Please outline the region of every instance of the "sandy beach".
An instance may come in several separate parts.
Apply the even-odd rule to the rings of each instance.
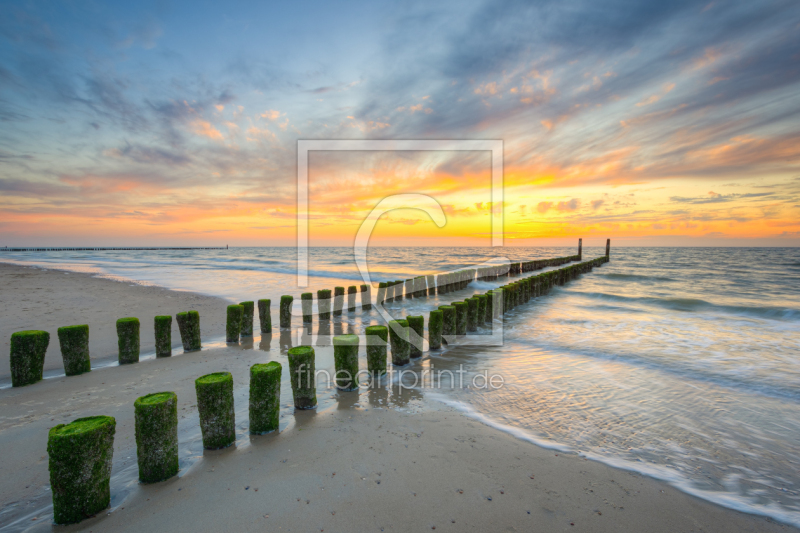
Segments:
[[[248,369],[253,363],[277,360],[287,367],[278,336],[120,367],[103,368],[81,376],[50,378],[28,387],[0,390],[0,445],[5,452],[0,467],[0,531],[52,530],[46,446],[49,427],[84,416],[103,414],[117,418],[111,503],[107,512],[61,531],[223,531],[390,531],[394,530],[497,531],[796,531],[768,518],[735,512],[683,493],[662,482],[579,457],[542,448],[485,425],[435,401],[419,402],[420,393],[392,387],[345,393],[321,389],[319,410],[294,412],[286,385],[282,392],[281,431],[263,436],[249,436],[247,423]],[[174,311],[189,303],[210,318],[224,315],[224,301],[92,278],[84,275],[3,266],[3,301],[20,300],[34,287],[57,287],[21,306],[25,313],[16,324],[54,329],[76,303],[106,302],[81,317],[97,332],[94,341],[106,347],[113,336],[113,322],[105,317],[113,310],[125,309],[124,315]],[[164,390],[176,391],[179,400],[180,476],[152,485],[140,485],[137,480],[133,402],[138,396]],[[204,451],[201,446],[194,383],[195,377],[223,369],[234,374],[237,421],[237,445],[224,450]],[[330,348],[318,348],[318,369],[330,361]],[[215,333],[222,323],[219,318],[204,321],[204,332]],[[8,308],[3,321],[4,342],[16,327],[6,321]],[[118,302],[132,302],[132,309]]]
[[[170,291],[160,287],[142,285],[102,278],[80,273],[0,263],[0,335],[3,344],[0,360],[0,380],[9,381],[9,343],[12,332],[32,329],[48,331],[51,336],[44,367],[46,371],[64,370],[56,331],[59,327],[81,324],[90,324],[90,355],[93,360],[115,361],[118,353],[116,326],[116,319],[130,316],[139,318],[141,326],[141,353],[154,352],[154,327],[153,320],[156,315],[174,315],[180,311],[197,310],[201,316],[201,331],[224,333],[226,302],[221,299],[189,292]],[[173,320],[172,340],[174,349],[181,346],[177,323]]]

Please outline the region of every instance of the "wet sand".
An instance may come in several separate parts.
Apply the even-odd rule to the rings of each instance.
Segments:
[[[436,402],[420,401],[423,393],[393,387],[346,393],[319,390],[320,408],[296,413],[290,405],[285,355],[279,347],[284,341],[277,335],[233,346],[185,354],[118,367],[103,368],[81,376],[52,378],[24,388],[0,390],[0,531],[378,531],[438,530],[443,531],[693,531],[726,532],[798,530],[762,517],[735,512],[684,494],[661,482],[578,457],[541,448],[484,425]],[[56,424],[100,413],[117,419],[110,510],[75,526],[52,526],[46,448],[48,429]],[[165,390],[175,391],[178,396],[181,471],[178,477],[151,486],[137,484],[133,402],[138,396]],[[225,450],[202,451],[193,379],[222,369],[234,375],[238,444]],[[277,359],[284,367],[280,432],[251,438],[247,429],[248,369],[252,364]],[[317,349],[321,369],[332,359],[328,346]],[[122,284],[118,296],[141,289]]]
[[[9,361],[10,337],[13,332],[34,329],[47,331],[52,335],[45,360],[45,370],[64,370],[56,331],[59,327],[80,324],[90,324],[90,355],[93,360],[116,359],[118,354],[116,326],[116,319],[131,316],[139,318],[141,326],[141,353],[154,352],[154,317],[161,314],[173,316],[173,347],[181,346],[179,333],[174,317],[176,313],[193,309],[200,312],[202,335],[224,336],[226,300],[188,292],[171,291],[160,287],[145,286],[95,277],[85,274],[0,263],[0,337],[2,344],[0,351],[0,380],[10,381]]]

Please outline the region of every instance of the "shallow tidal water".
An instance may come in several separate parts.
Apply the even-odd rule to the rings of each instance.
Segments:
[[[399,380],[414,385],[408,375],[378,389],[361,392],[358,407],[407,407],[442,401],[517,437],[660,478],[687,492],[735,509],[762,514],[800,527],[800,315],[800,249],[681,248],[612,248],[611,262],[508,313],[503,324],[503,343],[499,346],[451,346],[440,352],[428,352],[409,366],[419,376],[423,370],[465,370],[464,383],[423,384],[406,391],[398,389]],[[311,249],[308,289],[297,289],[293,248],[239,248],[217,251],[44,252],[3,254],[0,260],[95,273],[103,276],[220,296],[234,302],[270,297],[273,302],[273,323],[277,325],[276,303],[282,293],[295,295],[295,323],[299,324],[299,293],[361,283],[350,248]],[[373,248],[367,254],[373,282],[470,267],[499,255],[491,248]],[[430,309],[503,284],[499,282],[474,282],[464,291],[389,304],[391,315],[426,314]],[[316,318],[310,331],[301,329],[280,336],[276,330],[268,348],[256,336],[251,349],[268,349],[279,359],[288,344],[322,343]],[[513,261],[571,255],[573,248],[504,248],[501,253]],[[376,311],[359,312],[334,324],[330,333],[362,332],[366,325],[382,322]],[[471,379],[482,372],[503,377],[504,385],[497,389],[475,387]],[[603,249],[584,248],[585,260],[601,255]]]

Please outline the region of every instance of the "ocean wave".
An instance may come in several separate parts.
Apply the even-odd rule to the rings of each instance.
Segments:
[[[639,461],[633,461],[620,457],[603,455],[599,453],[575,451],[570,446],[539,437],[527,429],[500,422],[478,411],[469,404],[449,398],[442,394],[427,393],[426,397],[447,405],[488,426],[511,435],[516,438],[543,448],[556,450],[566,453],[576,453],[580,456],[617,468],[635,472],[667,483],[680,491],[727,508],[746,513],[769,517],[792,526],[800,527],[800,512],[790,510],[774,502],[764,504],[733,491],[714,491],[700,488],[688,477],[671,468],[665,466]]]
[[[632,297],[599,292],[570,291],[570,294],[582,296],[595,299],[625,303],[652,305],[676,311],[689,312],[718,312],[755,318],[788,321],[800,321],[800,310],[786,307],[768,306],[743,306],[716,304],[701,299],[673,297],[669,298],[643,297]]]
[[[755,375],[739,370],[723,371],[725,367],[705,366],[682,360],[675,360],[655,354],[633,352],[607,351],[594,345],[591,349],[576,348],[574,345],[555,342],[544,342],[536,338],[514,336],[506,335],[506,347],[511,349],[514,343],[522,346],[521,353],[533,353],[537,350],[541,351],[623,363],[673,375],[682,379],[708,383],[716,386],[745,391],[771,397],[796,401],[800,400],[800,391],[795,380],[787,379],[787,372],[775,372],[768,377]]]
[[[609,279],[617,280],[638,281],[653,281],[674,282],[678,280],[672,278],[659,276],[651,276],[636,274],[610,273],[604,273],[603,276]]]

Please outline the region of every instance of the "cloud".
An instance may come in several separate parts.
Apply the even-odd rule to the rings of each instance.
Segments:
[[[701,204],[724,203],[731,202],[742,199],[757,198],[764,198],[773,196],[776,193],[747,193],[745,194],[735,193],[724,195],[712,192],[710,192],[706,197],[690,197],[674,196],[670,197],[670,201],[677,203],[694,204]]]

